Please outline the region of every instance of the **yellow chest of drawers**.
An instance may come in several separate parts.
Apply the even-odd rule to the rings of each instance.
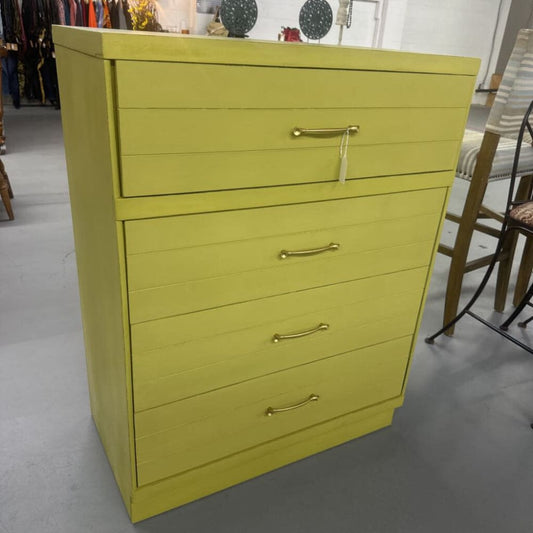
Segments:
[[[62,113],[78,266],[92,413],[132,521],[140,520],[388,425],[401,402],[432,263],[478,67],[478,60],[347,48],[59,28],[54,29],[62,102]],[[344,128],[359,126],[348,142],[346,183],[339,180],[341,134],[293,136],[294,128]]]

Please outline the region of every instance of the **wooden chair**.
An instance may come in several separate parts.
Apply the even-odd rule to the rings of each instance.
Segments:
[[[531,190],[528,196],[521,201],[516,201],[515,186],[521,155],[524,149],[532,146],[528,143],[523,143],[524,137],[533,138],[533,127],[530,121],[533,113],[533,99],[527,108],[519,129],[513,160],[506,206],[495,252],[489,265],[476,291],[460,312],[435,333],[425,338],[427,344],[434,344],[435,339],[457,324],[461,319],[467,315],[524,349],[529,353],[533,355],[533,346],[524,343],[524,339],[511,335],[508,331],[510,326],[527,305],[532,305],[531,300],[533,296],[533,283],[525,292],[515,309],[505,321],[499,325],[489,321],[471,310],[485,288],[498,261],[498,256],[504,248],[506,243],[513,234],[521,233],[525,235],[529,241],[533,240],[533,197]],[[523,329],[533,320],[531,316],[530,318],[518,324]]]
[[[490,264],[493,254],[468,261],[468,253],[474,231],[479,231],[497,238],[500,230],[482,223],[478,220],[490,218],[503,222],[503,216],[482,204],[488,182],[510,178],[518,133],[524,113],[533,97],[533,30],[524,29],[519,31],[515,45],[505,71],[486,125],[484,133],[466,130],[459,159],[456,176],[468,180],[470,184],[461,216],[448,212],[445,218],[458,224],[454,248],[440,244],[439,252],[451,257],[446,294],[443,324],[449,323],[457,314],[464,274]],[[517,238],[517,234],[507,240],[499,256],[500,263],[495,296],[495,310],[503,311]],[[533,177],[533,148],[528,134],[524,139],[524,145],[517,174],[521,178],[516,194],[517,200],[528,197]],[[446,331],[446,335],[453,335],[453,326]],[[523,268],[528,269],[526,259]]]
[[[0,196],[1,198],[9,218],[9,220],[14,220],[14,213],[10,201],[13,197],[13,192],[10,184],[9,179],[2,161],[0,159]]]

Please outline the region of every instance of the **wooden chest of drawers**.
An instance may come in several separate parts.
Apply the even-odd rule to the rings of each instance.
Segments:
[[[57,27],[54,34],[59,71],[64,131],[74,227],[92,412],[129,514],[134,522],[391,424],[394,409],[401,405],[431,268],[478,67],[478,60],[337,47],[131,33]],[[342,134],[293,136],[293,128],[341,128],[360,126],[345,148],[348,164],[345,184],[338,180]]]

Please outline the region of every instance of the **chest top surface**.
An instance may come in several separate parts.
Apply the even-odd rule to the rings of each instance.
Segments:
[[[479,67],[479,59],[451,56],[425,54],[387,50],[330,45],[249,40],[159,33],[54,26],[54,41],[56,45],[75,50],[88,55],[109,60],[135,60],[271,66],[280,66],[310,68],[373,70],[400,72],[438,73],[461,75],[476,75]]]

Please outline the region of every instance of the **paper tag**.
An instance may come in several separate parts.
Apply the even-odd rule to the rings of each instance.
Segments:
[[[346,179],[347,169],[347,163],[348,165],[346,154],[344,154],[341,158],[340,162],[339,177],[339,182],[341,183],[345,183]]]
[[[340,160],[339,175],[339,179],[338,177],[340,183],[345,183],[346,179],[348,163],[347,156],[347,152],[349,140],[350,133],[348,129],[342,135],[339,151]]]

